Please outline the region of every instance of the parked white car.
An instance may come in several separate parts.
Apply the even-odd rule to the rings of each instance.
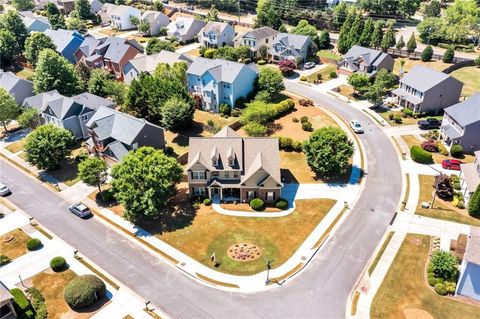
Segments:
[[[5,196],[11,193],[10,189],[5,185],[1,183],[0,184],[0,194],[1,196]]]
[[[364,130],[362,126],[359,121],[355,120],[351,120],[350,122],[350,126],[356,134],[357,133],[364,133]]]

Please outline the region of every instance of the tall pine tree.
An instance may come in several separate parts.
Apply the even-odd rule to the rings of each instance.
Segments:
[[[338,51],[342,54],[345,54],[349,49],[349,33],[354,21],[355,17],[355,13],[351,11],[351,12],[348,13],[347,17],[340,30],[337,46]]]
[[[376,49],[380,47],[382,42],[383,36],[383,32],[384,22],[380,20],[376,22],[373,33],[371,39],[370,43],[370,47],[374,48]]]
[[[395,46],[396,43],[395,38],[395,34],[392,26],[390,25],[384,35],[381,43],[381,47],[382,51],[387,52],[388,48]]]
[[[359,43],[360,36],[362,33],[364,25],[363,20],[363,19],[360,13],[359,12],[356,16],[348,35],[348,40],[349,48]]]
[[[370,45],[371,39],[374,29],[375,24],[372,18],[368,18],[365,22],[363,30],[359,38],[358,44],[361,46],[367,47]]]
[[[412,31],[412,33],[407,43],[407,51],[411,53],[414,52],[417,47],[417,45],[414,33]]]

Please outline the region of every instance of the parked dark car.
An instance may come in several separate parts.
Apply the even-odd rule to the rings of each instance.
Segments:
[[[448,159],[446,160],[442,160],[442,167],[445,169],[455,170],[460,171],[461,169],[460,165],[462,162],[458,160],[452,159]]]
[[[426,118],[428,119],[418,121],[417,123],[420,129],[436,129],[440,128],[442,122],[435,118]]]

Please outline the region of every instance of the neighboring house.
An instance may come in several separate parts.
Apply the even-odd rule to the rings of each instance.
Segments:
[[[99,14],[99,11],[100,13],[103,6],[103,3],[101,1],[97,0],[89,0],[89,3],[91,7],[91,13],[97,15],[95,14]]]
[[[186,170],[188,177],[189,191],[190,197],[197,196],[207,197],[215,201],[227,201],[248,202],[257,197],[271,204],[281,197],[281,189],[283,185],[281,181],[279,150],[279,143],[277,138],[243,138],[227,126],[212,137],[190,137],[189,142],[188,164]]]
[[[253,57],[259,58],[259,49],[263,46],[267,47],[267,52],[272,47],[274,40],[278,33],[279,32],[269,27],[261,27],[250,31],[249,31],[239,36],[235,39],[235,47],[242,46],[246,46],[250,48]]]
[[[139,20],[141,16],[141,12],[139,9],[129,6],[123,5],[119,5],[110,12],[110,18],[111,26],[119,30],[126,30],[135,29],[136,27],[131,21],[131,17],[135,17]]]
[[[356,72],[360,72],[364,73],[370,77],[374,76],[381,69],[385,69],[389,72],[392,72],[395,61],[390,55],[381,51],[356,45],[354,45],[343,57],[342,61],[338,64],[338,73],[348,75]]]
[[[170,22],[170,19],[166,15],[161,12],[157,11],[146,10],[140,17],[140,21],[143,21],[148,23],[150,27],[149,32],[149,36],[154,36],[159,34],[161,28],[167,27]]]
[[[8,288],[0,281],[0,319],[13,319],[17,318],[17,315],[15,311],[13,303],[13,299],[14,299]]]
[[[197,35],[206,24],[204,21],[192,18],[178,17],[176,21],[172,21],[167,27],[167,35],[174,38],[181,43],[185,43],[193,41]]]
[[[464,101],[446,108],[442,122],[441,133],[446,144],[449,145],[458,144],[462,146],[465,152],[472,152],[480,150],[480,93],[475,93]]]
[[[476,301],[480,301],[480,227],[471,227],[470,234],[467,243],[466,251],[463,258],[460,270],[460,274],[457,286],[456,295],[461,295],[472,299]]]
[[[411,109],[416,113],[437,113],[446,108],[458,102],[463,87],[463,83],[453,77],[446,74],[420,65],[416,65],[405,75],[401,78],[399,88],[392,91],[392,94],[396,97],[398,105],[402,107],[407,107]]]
[[[84,63],[90,68],[104,68],[115,74],[116,79],[122,79],[122,74],[123,68],[127,63],[127,62],[143,52],[143,48],[135,39],[129,40],[124,38],[114,37],[110,37],[99,41],[92,51],[92,47],[96,41],[90,39],[88,43],[85,43],[84,49],[79,48],[75,55],[76,59],[80,62]],[[84,53],[88,51],[89,55],[87,57]]]
[[[110,3],[106,3],[102,5],[101,9],[98,14],[99,14],[101,19],[102,23],[107,23],[111,22],[111,14],[118,6],[114,4]]]
[[[348,5],[355,5],[357,2],[357,0],[326,0],[326,2],[327,6],[331,8],[339,4],[344,2]]]
[[[233,46],[233,41],[235,37],[235,30],[230,24],[223,22],[209,21],[204,27],[200,33],[200,43],[207,47],[222,47],[226,45]]]
[[[464,196],[466,201],[468,201],[475,191],[480,184],[480,151],[474,152],[475,159],[473,163],[461,164],[461,172],[460,176],[462,180],[462,189],[465,184],[465,191]]]
[[[241,97],[246,97],[254,88],[254,84],[258,74],[258,70],[254,63],[247,65],[240,63],[218,59],[213,60],[200,57],[194,60],[187,71],[187,78],[188,88],[202,109],[215,112],[219,112],[219,108],[222,103],[234,107],[236,100]]]
[[[97,38],[96,36],[89,34],[87,34],[84,39],[80,46],[74,54],[75,60],[77,64],[81,63],[86,64],[86,63],[85,59],[95,54],[95,49],[100,45],[106,41],[107,37]]]
[[[43,32],[48,29],[50,28],[50,24],[47,18],[46,17],[34,15],[31,11],[22,11],[18,13],[21,17],[23,22],[27,28],[27,29],[29,33],[35,31],[39,32]]]
[[[75,6],[75,0],[51,0],[51,2],[55,4],[60,12],[65,15],[68,15],[74,10]]]
[[[91,117],[99,108],[104,107],[114,109],[114,103],[107,99],[86,92],[72,97],[66,97],[60,94],[56,91],[51,91],[39,94],[26,100],[23,106],[35,108],[41,115],[43,119],[42,123],[49,123],[70,130],[74,135],[76,139],[88,138],[89,134],[86,124]]]
[[[270,59],[274,62],[278,62],[286,59],[295,61],[298,63],[304,63],[307,59],[312,42],[309,36],[293,34],[283,33],[278,33],[273,42],[271,47],[269,51],[268,51]]]
[[[150,74],[154,72],[158,64],[162,63],[166,63],[172,65],[177,62],[185,62],[189,67],[193,61],[192,58],[184,54],[179,54],[174,52],[166,51],[162,51],[155,54],[149,55],[145,55],[137,57],[127,62],[123,69],[123,78],[125,83],[130,84],[132,80],[136,78],[140,73],[144,72]]]
[[[0,87],[6,90],[9,94],[13,96],[18,105],[22,105],[25,99],[29,97],[34,95],[33,88],[33,82],[25,80],[17,76],[11,72],[5,72],[0,68]]]
[[[84,40],[84,38],[79,32],[70,30],[59,29],[57,30],[47,29],[44,33],[51,38],[56,46],[56,51],[66,58],[70,62],[74,64],[76,62],[74,54],[78,49]]]
[[[110,163],[120,162],[128,152],[143,146],[149,146],[160,149],[165,148],[164,129],[149,122],[143,119],[136,118],[121,112],[105,107],[101,107],[86,124],[89,129],[90,137],[86,144],[90,152],[103,157]]]

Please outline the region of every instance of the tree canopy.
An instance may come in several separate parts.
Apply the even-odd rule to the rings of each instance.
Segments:
[[[161,123],[163,126],[165,128],[172,131],[177,131],[183,128],[190,127],[192,123],[195,110],[193,103],[189,103],[175,96],[168,99],[164,104],[161,110]]]
[[[272,100],[274,95],[277,95],[286,88],[283,83],[283,77],[282,73],[278,69],[266,67],[261,69],[259,73],[258,84],[260,91],[264,91],[268,92],[270,101]]]
[[[5,131],[8,132],[7,125],[10,121],[15,120],[18,115],[20,111],[19,107],[15,100],[4,88],[0,87],[0,123],[4,128]]]
[[[106,163],[102,158],[94,156],[95,157],[88,157],[80,162],[78,166],[78,175],[81,180],[86,184],[93,187],[97,187],[100,193],[102,192],[101,185],[105,183],[107,178],[107,167]]]
[[[50,49],[55,50],[56,46],[51,39],[51,38],[46,35],[42,32],[32,32],[27,38],[25,44],[25,48],[24,55],[26,59],[30,64],[34,66],[37,64],[37,60],[40,53],[43,49]]]
[[[32,0],[12,0],[11,3],[16,10],[19,11],[28,11],[34,9],[35,5],[34,1]]]
[[[72,16],[82,20],[86,20],[91,19],[93,15],[92,15],[90,2],[87,0],[75,0],[74,11],[72,12]]]
[[[33,128],[38,124],[39,120],[39,116],[36,109],[32,108],[27,108],[17,117],[17,121],[22,128]]]
[[[109,72],[105,70],[101,69],[93,69],[90,74],[90,78],[88,82],[87,90],[91,93],[103,97],[107,97],[109,93],[108,90],[108,82],[114,80],[113,75]]]
[[[18,49],[17,53],[23,51],[25,41],[28,35],[28,31],[22,19],[16,11],[10,10],[0,16],[0,26],[5,30],[9,31],[15,38],[18,44]]]
[[[150,38],[148,42],[146,47],[146,51],[147,55],[151,55],[157,53],[158,53],[163,50],[174,52],[175,50],[175,46],[172,42],[168,41],[164,41],[157,38]]]
[[[48,2],[46,6],[47,17],[51,26],[52,30],[62,29],[66,29],[67,27],[66,22],[64,17],[60,12],[54,3],[50,2]]]
[[[125,208],[125,219],[132,221],[136,221],[143,217],[160,217],[165,216],[167,212],[165,209],[170,198],[176,194],[176,186],[181,180],[183,172],[182,168],[175,159],[167,156],[160,150],[156,150],[150,147],[142,147],[122,158],[122,162],[114,166],[111,173],[113,178],[112,182],[113,190],[115,197]]]
[[[16,55],[18,52],[18,44],[17,40],[13,34],[10,31],[3,29],[1,30],[0,31],[0,59],[9,61],[10,64],[12,64]],[[1,64],[1,60],[0,60],[0,64]]]

